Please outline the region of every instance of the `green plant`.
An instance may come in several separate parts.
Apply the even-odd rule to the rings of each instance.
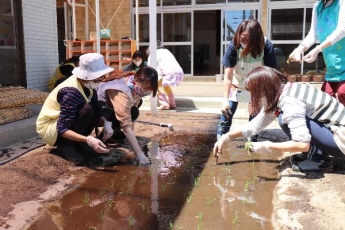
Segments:
[[[105,193],[105,190],[104,189],[100,189],[99,192],[102,197]]]
[[[133,226],[136,222],[136,219],[131,215],[130,217],[129,215],[128,222],[129,226]]]
[[[71,210],[69,214],[69,218],[73,217],[72,216],[73,211]]]
[[[143,201],[140,203],[139,204],[142,208],[143,211],[145,211],[146,207],[144,202]]]
[[[166,189],[167,184],[164,184],[161,186],[162,188],[163,193]]]
[[[202,221],[203,219],[203,214],[204,213],[200,212],[197,217],[199,221]]]
[[[206,197],[206,202],[207,206],[210,206],[216,199],[217,198],[211,199],[213,198]]]
[[[140,180],[140,184],[144,184],[146,181],[147,180],[143,178]]]
[[[197,217],[198,219],[198,225],[197,229],[200,230],[201,228],[202,223],[203,219],[203,214],[204,213],[200,212]]]
[[[199,183],[201,178],[200,177],[196,177],[194,180],[194,186],[197,187]]]
[[[111,209],[113,205],[115,202],[113,199],[108,199],[108,203],[107,210]]]
[[[120,179],[123,181],[127,178],[127,175],[122,175]]]
[[[87,191],[86,191],[84,195],[83,202],[85,204],[89,202],[90,200],[90,196]]]
[[[110,187],[113,188],[114,188],[115,180],[113,178],[111,181]]]
[[[235,215],[232,220],[232,224],[234,225],[237,224],[239,218],[238,213],[236,210]]]
[[[191,201],[193,194],[194,193],[189,192],[189,194],[187,196],[187,203],[189,204]]]
[[[248,179],[247,179],[245,184],[244,191],[244,192],[248,192],[249,190],[248,189],[251,183],[252,182]]]
[[[98,218],[101,220],[103,220],[104,216],[104,214],[101,210],[99,213],[97,213]]]

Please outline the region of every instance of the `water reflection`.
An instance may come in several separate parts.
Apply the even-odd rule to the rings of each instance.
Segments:
[[[272,192],[276,181],[259,180],[258,178],[277,178],[277,163],[250,159],[243,149],[237,148],[238,144],[234,143],[232,152],[239,152],[230,159],[223,159],[227,164],[214,165],[212,150],[215,139],[208,134],[198,134],[180,134],[162,138],[158,140],[154,139],[149,143],[149,153],[152,163],[150,167],[140,167],[128,165],[119,165],[106,171],[95,172],[81,185],[47,207],[42,215],[29,229],[152,229],[272,229],[269,221],[272,210]],[[232,160],[244,163],[231,164]]]

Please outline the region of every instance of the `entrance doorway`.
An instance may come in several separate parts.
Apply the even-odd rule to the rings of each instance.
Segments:
[[[194,14],[194,75],[199,76],[213,76],[220,73],[220,36],[221,14],[221,10],[213,10],[209,11],[195,11]]]
[[[57,18],[58,36],[58,47],[59,59],[59,63],[62,63],[66,58],[66,48],[64,44],[64,39],[66,38],[65,29],[65,11],[64,7],[57,7]]]

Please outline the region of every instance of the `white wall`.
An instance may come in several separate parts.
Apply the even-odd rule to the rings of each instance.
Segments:
[[[25,47],[26,64],[27,80],[27,88],[32,88],[39,89],[44,91],[48,91],[48,81],[56,67],[58,66],[58,48],[57,27],[56,4],[56,0],[22,0],[23,12],[24,37]]]

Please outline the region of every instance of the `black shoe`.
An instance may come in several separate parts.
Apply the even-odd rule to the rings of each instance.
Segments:
[[[290,160],[291,164],[297,164],[308,159],[308,154],[306,153],[298,153],[300,154],[295,154],[290,157]],[[325,161],[331,161],[331,157],[327,154],[323,152],[322,154],[316,154],[312,155],[311,159],[309,160],[321,163]]]
[[[298,153],[300,154],[295,154],[291,156],[290,155],[290,160],[291,164],[295,164],[296,165],[301,162],[307,159],[307,153]]]
[[[82,165],[84,162],[84,160],[79,151],[77,151],[73,143],[69,143],[71,144],[65,145],[57,146],[56,151],[57,154],[63,158],[67,160],[72,162],[77,165]]]
[[[257,142],[258,135],[253,135],[255,136],[250,137],[250,141],[253,142]]]
[[[334,162],[332,158],[329,158],[329,160],[320,162],[310,161],[312,160],[307,159],[297,164],[293,164],[292,166],[293,170],[303,172],[303,173],[308,172],[329,172],[333,170]]]

